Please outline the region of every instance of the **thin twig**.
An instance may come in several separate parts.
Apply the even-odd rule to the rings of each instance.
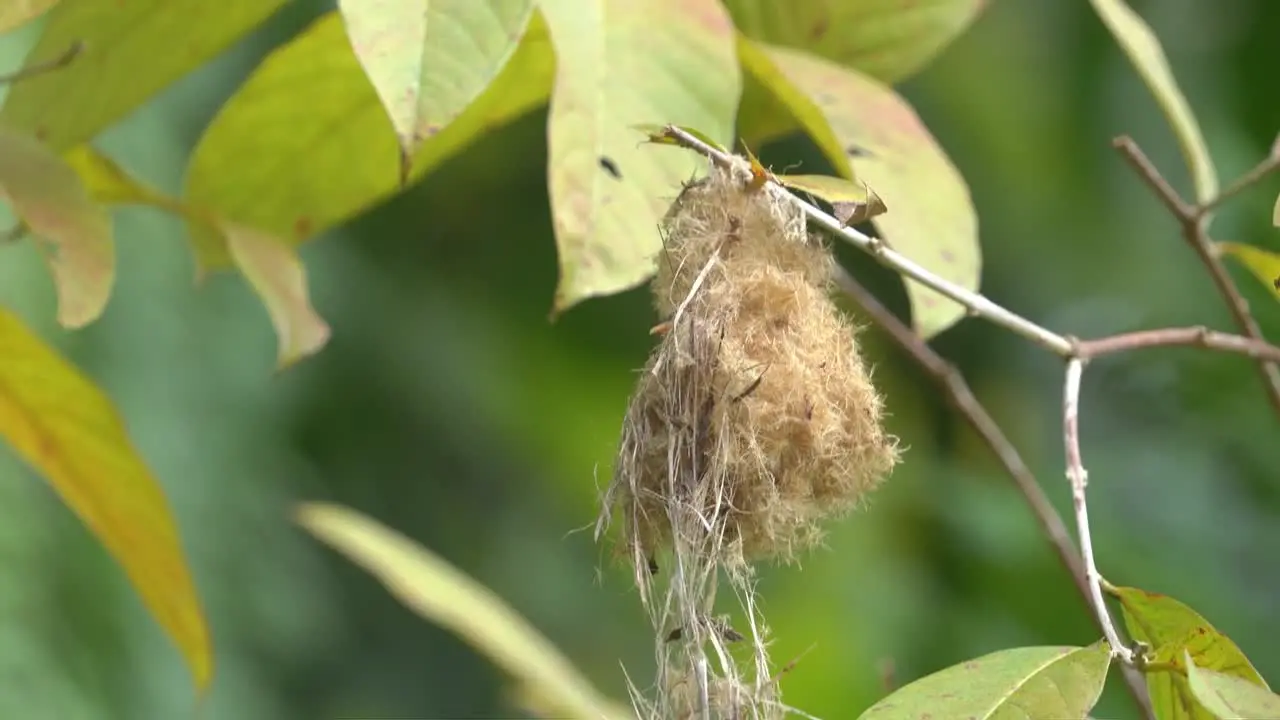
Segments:
[[[1216,206],[1224,199],[1239,192],[1260,179],[1273,169],[1267,162],[1252,171],[1230,185],[1223,193],[1199,206],[1188,204],[1173,189],[1150,160],[1130,137],[1122,136],[1113,140],[1113,145],[1174,216],[1181,227],[1184,239],[1207,269],[1219,293],[1226,303],[1240,331],[1254,340],[1265,341],[1260,328],[1251,313],[1247,302],[1241,294],[1214,249],[1214,244],[1207,231],[1208,210]],[[1272,406],[1280,415],[1280,365],[1260,359],[1259,368]],[[1273,149],[1271,160],[1278,155]]]
[[[1219,192],[1217,196],[1208,201],[1203,203],[1196,208],[1197,215],[1203,216],[1209,213],[1227,200],[1258,183],[1267,176],[1280,169],[1280,136],[1267,157],[1253,168],[1235,180],[1227,187]]]
[[[1071,485],[1078,535],[1093,608],[1114,657],[1119,658],[1126,666],[1134,663],[1134,653],[1120,639],[1112,620],[1101,589],[1101,578],[1094,559],[1086,498],[1087,472],[1083,465],[1080,447],[1078,424],[1080,388],[1085,361],[1077,356],[1068,361],[1064,386],[1063,418],[1066,473]]]
[[[62,68],[68,65],[84,51],[85,47],[83,41],[76,40],[68,48],[59,55],[49,60],[31,64],[11,73],[0,75],[0,84],[13,83]]]
[[[1280,348],[1261,340],[1209,330],[1202,326],[1181,328],[1167,328],[1139,331],[1079,342],[1078,347],[1078,356],[1084,359],[1148,348],[1179,346],[1198,347],[1222,352],[1240,354],[1258,360],[1280,362]]]
[[[1065,568],[1101,630],[1102,626],[1095,613],[1084,565],[1064,523],[1015,447],[971,390],[961,373],[928,345],[843,268],[837,268],[835,281],[842,291],[851,297],[874,322],[928,374],[943,388],[950,403],[979,436],[1002,465],[1022,495]],[[1124,677],[1130,693],[1146,718],[1154,720],[1143,677],[1133,668],[1124,665]]]
[[[783,185],[770,178],[765,187],[777,197],[800,208],[811,221],[865,251],[882,264],[964,306],[971,315],[984,318],[1032,341],[1058,355],[1068,357],[1072,351],[1072,346],[1066,338],[1006,309],[985,297],[938,276],[891,248],[880,239],[870,237],[839,222],[836,218],[787,190]],[[715,148],[679,127],[668,125],[663,130],[664,135],[682,146],[703,154],[720,167],[748,171],[750,166],[746,160],[728,152]]]

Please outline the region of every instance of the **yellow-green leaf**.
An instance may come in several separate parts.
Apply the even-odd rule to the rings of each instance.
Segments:
[[[294,246],[352,217],[396,191],[400,152],[392,126],[351,48],[339,14],[332,10],[268,56],[220,111],[199,142],[188,167],[187,194],[189,201],[238,223],[271,233]],[[414,159],[412,177],[421,176],[484,132],[532,109],[547,98],[554,61],[543,24],[531,21],[517,51],[487,90],[444,130],[423,143]],[[199,264],[209,269],[229,266],[233,261],[223,238],[213,230],[192,224],[191,230]]]
[[[745,73],[742,101],[739,113],[740,124],[739,131],[746,141],[759,144],[796,126],[804,130],[823,153],[838,175],[849,180],[855,180],[853,167],[844,147],[836,136],[822,111],[811,98],[794,85],[778,68],[765,50],[747,37],[739,33],[737,43],[738,58]]]
[[[147,205],[167,211],[218,234],[226,244],[235,263],[266,307],[277,334],[279,347],[278,364],[284,367],[320,350],[328,340],[330,329],[310,305],[304,268],[293,247],[270,234],[223,219],[212,213],[169,196],[136,179],[109,157],[84,144],[67,152],[65,157],[85,182],[96,199],[102,203]]]
[[[293,247],[266,233],[230,222],[223,222],[221,226],[234,261],[265,304],[277,334],[279,347],[278,362],[282,368],[320,350],[329,339],[330,328],[312,308],[309,299],[305,269]]]
[[[0,114],[0,123],[33,133],[59,152],[86,141],[125,116],[163,88],[208,61],[274,13],[287,0],[131,0],[124,2],[78,0],[62,3],[52,11],[40,40],[28,56],[27,65],[42,63],[65,52],[74,42],[83,42],[84,52],[65,68],[25,80],[11,88]]]
[[[818,105],[842,146],[855,155],[858,179],[870,185],[891,210],[873,220],[886,242],[928,270],[970,290],[979,289],[981,266],[977,219],[965,181],[909,104],[889,87],[862,74],[808,54],[781,48],[764,48],[784,77]],[[965,316],[964,307],[909,279],[906,284],[915,330],[924,338],[932,337]]]
[[[58,320],[64,327],[77,328],[85,326],[100,316],[110,298],[115,272],[115,256],[110,218],[106,211],[93,202],[74,170],[44,145],[31,137],[0,128],[0,191],[35,237],[51,269],[58,297]]]
[[[1218,182],[1215,169],[1201,133],[1198,123],[1175,79],[1161,45],[1149,26],[1122,0],[1091,0],[1095,10],[1129,58],[1154,96],[1174,131],[1193,178],[1196,198],[1200,202],[1208,201],[1218,193]]]
[[[1096,703],[1103,688],[1111,657],[1106,643],[1101,641],[1088,647],[1028,647],[998,651],[942,670],[904,686],[864,712],[859,720],[899,720],[934,717],[965,718],[972,720],[1011,720],[1015,718],[1083,718]]]
[[[1280,254],[1275,253],[1244,244],[1223,241],[1215,243],[1218,253],[1233,256],[1242,264],[1280,300]]]
[[[1280,196],[1278,196],[1273,211],[1273,223],[1276,227],[1280,227]]]
[[[806,50],[890,83],[898,82],[917,72],[970,25],[987,2],[983,0],[917,0],[909,3],[896,0],[727,0],[726,4],[738,28],[751,38],[775,45]]]
[[[1199,666],[1232,675],[1265,687],[1265,682],[1232,640],[1219,632],[1205,619],[1186,605],[1167,596],[1129,587],[1108,587],[1107,591],[1120,600],[1125,625],[1130,637],[1152,647],[1153,662],[1181,666],[1184,651],[1189,652]],[[1212,716],[1195,701],[1185,678],[1178,671],[1148,673],[1148,687],[1153,709],[1162,720],[1212,720]]]
[[[1221,720],[1280,718],[1280,697],[1265,688],[1234,676],[1198,667],[1187,653],[1184,657],[1189,688],[1201,705]]]
[[[783,174],[774,176],[776,180],[786,187],[806,193],[826,201],[832,205],[838,220],[845,225],[856,224],[883,214],[887,211],[887,207],[881,198],[864,183],[850,181],[844,178],[816,175],[789,175]]]
[[[353,49],[373,85],[400,140],[406,177],[412,157],[423,142],[452,122],[492,82],[515,51],[533,10],[533,0],[339,0],[339,5]]]
[[[545,716],[584,718],[632,718],[631,713],[602,696],[545,637],[490,591],[437,556],[398,533],[348,508],[320,503],[302,504],[297,514],[298,522],[309,532],[373,575],[391,594],[417,614],[453,632],[511,675],[521,686],[522,696],[536,701]]]
[[[640,146],[630,128],[642,123],[673,124],[698,128],[722,145],[730,145],[741,84],[734,48],[735,30],[718,0],[540,0],[540,7],[549,27],[558,62],[549,120],[549,186],[561,274],[553,308],[559,313],[585,298],[618,292],[643,282],[652,272],[661,241],[657,229],[675,188],[704,163],[688,152]]]
[[[0,308],[0,434],[23,460],[38,471],[121,565],[148,609],[179,647],[201,692],[208,686],[213,666],[211,643],[199,601],[184,558],[178,533],[164,494],[133,447],[117,411],[102,391],[33,333],[12,312]]]
[[[59,2],[59,0],[2,0],[0,4],[0,33],[8,32],[42,15]]]

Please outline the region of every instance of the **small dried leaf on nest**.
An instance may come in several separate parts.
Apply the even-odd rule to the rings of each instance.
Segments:
[[[821,521],[854,509],[897,463],[897,447],[881,427],[882,403],[860,355],[855,328],[830,299],[833,259],[818,238],[809,235],[803,214],[769,192],[751,191],[749,179],[732,177],[729,171],[715,170],[707,179],[687,185],[665,217],[665,245],[652,286],[656,309],[666,319],[657,346],[640,378],[625,419],[613,481],[606,500],[623,511],[625,547],[642,549],[647,554],[674,542],[676,552],[741,571],[749,559],[773,557],[787,559],[818,541]]]

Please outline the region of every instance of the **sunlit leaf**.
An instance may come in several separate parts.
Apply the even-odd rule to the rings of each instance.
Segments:
[[[1033,647],[1002,650],[945,669],[906,685],[874,705],[859,717],[863,720],[916,720],[927,717],[967,718],[979,720],[1082,718],[1096,704],[1104,685],[1111,658],[1109,648],[1101,641],[1088,647]]]
[[[838,220],[845,225],[856,224],[875,217],[887,212],[887,207],[881,198],[864,183],[850,181],[843,178],[815,175],[787,175],[783,174],[774,176],[780,183],[789,188],[801,191],[826,201],[832,205]]]
[[[148,205],[172,209],[176,201],[133,177],[110,157],[85,144],[71,149],[63,154],[63,158],[77,174],[92,198],[102,204],[115,205]]]
[[[61,3],[50,13],[46,27],[27,61],[28,66],[55,58],[78,40],[84,44],[83,53],[68,67],[14,84],[0,112],[0,123],[33,133],[59,152],[88,140],[129,113],[166,86],[206,62],[272,15],[287,0],[131,0],[127,2],[78,1]]]
[[[742,104],[739,114],[741,121],[740,134],[749,141],[762,142],[795,126],[804,130],[823,153],[838,175],[849,180],[855,180],[853,166],[844,147],[831,128],[829,121],[812,99],[793,84],[778,68],[767,52],[753,41],[739,33],[737,45],[738,58],[745,72]]]
[[[928,270],[963,287],[977,291],[980,281],[981,257],[978,239],[978,222],[965,181],[908,103],[890,88],[859,73],[806,54],[779,48],[764,48],[784,76],[819,107],[843,147],[854,156],[859,181],[866,182],[892,210],[872,220],[888,244]],[[914,325],[920,336],[928,338],[944,330],[965,315],[964,307],[913,281],[905,281]]]
[[[162,491],[132,446],[119,415],[103,392],[34,334],[13,313],[0,308],[0,434],[23,460],[38,471],[121,565],[148,609],[180,648],[200,690],[207,687],[214,665],[207,626],[184,558],[177,529]]]
[[[521,683],[522,695],[537,700],[546,716],[584,718],[629,718],[632,714],[602,696],[545,637],[490,591],[437,556],[407,538],[348,508],[320,503],[309,503],[300,507],[297,520],[309,532],[373,575],[392,595],[416,613],[458,635]]]
[[[1232,242],[1216,242],[1216,248],[1220,253],[1233,256],[1275,295],[1280,299],[1280,254],[1275,253],[1251,246]]]
[[[1280,227],[1280,196],[1278,196],[1273,211],[1273,223],[1276,227]]]
[[[1146,23],[1122,0],[1091,0],[1094,8],[1130,59],[1153,94],[1172,127],[1192,175],[1197,201],[1204,202],[1214,197],[1219,189],[1216,172],[1196,119],[1177,84],[1159,41]]]
[[[1265,686],[1264,681],[1233,641],[1220,633],[1205,619],[1186,605],[1167,596],[1135,588],[1107,586],[1107,591],[1120,600],[1124,622],[1130,637],[1151,647],[1154,663],[1180,666],[1184,651],[1189,652],[1198,666],[1229,674]],[[1160,720],[1212,720],[1213,716],[1196,703],[1188,687],[1186,678],[1176,671],[1149,673],[1147,677],[1149,692],[1153,708]]]
[[[1184,658],[1189,688],[1201,705],[1221,720],[1280,718],[1280,697],[1265,688],[1235,676],[1198,667],[1188,654]]]
[[[546,19],[555,48],[557,67],[549,120],[549,185],[560,267],[554,310],[560,312],[585,298],[613,293],[635,286],[651,275],[661,242],[657,229],[676,187],[705,163],[689,152],[638,145],[632,127],[641,123],[675,124],[699,129],[723,146],[730,146],[740,87],[733,26],[718,0],[589,0],[542,0],[539,6]]]
[[[110,217],[104,209],[94,203],[72,168],[41,143],[30,137],[0,128],[0,191],[35,237],[51,268],[58,296],[58,320],[64,327],[75,328],[85,326],[100,316],[110,297],[115,275],[115,256]]]
[[[268,56],[223,107],[201,139],[188,166],[187,199],[240,224],[260,229],[295,245],[358,214],[398,190],[399,145],[385,111],[352,51],[339,14],[332,10]],[[484,133],[511,120],[547,100],[554,62],[544,25],[535,19],[529,26],[517,51],[488,89],[444,130],[423,143],[414,159],[412,177],[419,177]],[[233,259],[220,234],[194,224],[191,229],[200,266],[211,269],[230,265]]]
[[[221,226],[234,261],[265,304],[277,333],[279,349],[278,360],[280,366],[287,366],[321,349],[330,337],[330,328],[312,308],[309,297],[305,270],[293,247],[266,233],[230,222],[223,222]]]
[[[533,0],[339,0],[338,5],[355,53],[364,68],[400,140],[406,177],[413,156],[424,141],[439,133],[469,106],[500,72],[515,51],[533,10]]]
[[[42,15],[61,0],[1,0],[0,5],[0,33],[8,32]]]
[[[681,145],[668,131],[669,126],[650,123],[641,123],[633,126],[633,128],[647,135],[648,140],[651,144]],[[729,152],[725,147],[701,131],[694,128],[675,126],[711,147],[722,152]]]
[[[899,81],[917,72],[969,26],[986,4],[987,0],[917,0],[910,3],[894,0],[725,0],[738,28],[751,38],[771,44],[805,50],[891,83]]]

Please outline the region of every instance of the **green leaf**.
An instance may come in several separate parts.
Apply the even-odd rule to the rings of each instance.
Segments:
[[[1233,256],[1240,262],[1280,300],[1280,254],[1275,253],[1239,243],[1222,241],[1214,244],[1219,253]]]
[[[278,363],[282,368],[319,351],[329,341],[330,329],[314,310],[310,303],[304,266],[293,248],[270,234],[230,222],[219,224],[235,262],[266,306],[278,337]]]
[[[1280,196],[1278,196],[1273,211],[1273,225],[1280,228]]]
[[[546,716],[589,718],[631,718],[631,713],[602,696],[545,637],[490,591],[437,556],[403,536],[350,509],[323,503],[306,503],[299,508],[296,519],[307,531],[373,575],[392,595],[417,614],[453,632],[511,675]]]
[[[468,107],[500,72],[515,51],[533,11],[533,0],[339,0],[339,5],[353,49],[373,85],[400,140],[405,178],[413,156],[424,141],[440,132]]]
[[[0,123],[33,133],[58,152],[83,143],[128,114],[166,86],[208,61],[272,15],[287,0],[222,0],[213,4],[205,0],[131,0],[127,2],[78,1],[62,3],[52,11],[40,40],[27,58],[28,68],[64,53],[76,41],[84,43],[84,52],[65,68],[25,80],[13,86],[0,113]]]
[[[737,27],[750,37],[770,44],[806,50],[889,83],[896,83],[918,72],[969,26],[986,4],[986,0],[920,0],[906,4],[900,0],[791,0],[785,3],[774,0],[725,0]]]
[[[1135,588],[1106,586],[1107,592],[1119,599],[1125,625],[1130,637],[1151,647],[1152,663],[1172,665],[1176,670],[1181,663],[1184,650],[1189,652],[1197,664],[1202,667],[1229,674],[1265,687],[1265,682],[1232,640],[1219,632],[1205,619],[1186,605],[1167,596]],[[1176,671],[1148,673],[1148,687],[1153,709],[1160,720],[1212,720],[1212,715],[1196,703],[1184,677]]]
[[[628,0],[541,0],[540,7],[549,27],[558,62],[549,118],[549,186],[561,272],[553,310],[558,313],[586,298],[623,291],[644,281],[654,270],[654,259],[661,244],[657,229],[675,188],[705,163],[688,153],[639,146],[630,128],[643,123],[674,124],[698,128],[722,145],[730,145],[741,85],[734,49],[735,30],[718,0],[654,0],[642,4]]]
[[[783,75],[820,108],[842,146],[855,154],[858,179],[872,187],[892,211],[873,220],[888,244],[933,273],[975,292],[980,285],[981,257],[978,236],[978,221],[964,180],[908,103],[890,88],[866,76],[804,53],[780,48],[764,48]],[[927,340],[965,316],[964,307],[913,281],[905,281],[916,331]]]
[[[851,181],[855,179],[853,168],[845,148],[833,131],[825,115],[812,99],[798,88],[781,72],[765,49],[739,33],[737,45],[738,58],[745,72],[745,82],[739,115],[741,135],[750,141],[760,144],[797,126],[805,131],[823,153],[838,175]]]
[[[110,217],[105,210],[93,202],[74,170],[39,141],[22,134],[0,128],[0,192],[11,204],[15,213],[38,240],[40,249],[50,266],[58,297],[58,320],[65,328],[80,328],[101,316],[110,296],[115,276],[115,256]]]
[[[0,33],[6,33],[42,15],[59,2],[59,0],[3,0],[0,4]]]
[[[1197,202],[1207,202],[1219,192],[1216,172],[1196,119],[1177,84],[1161,45],[1149,27],[1123,0],[1091,0],[1095,10],[1129,58],[1150,90],[1171,125],[1193,177]]]
[[[883,214],[887,211],[887,207],[881,198],[864,183],[852,182],[843,178],[817,175],[774,175],[777,181],[788,188],[804,192],[826,201],[832,205],[838,219],[845,225],[856,224]]]
[[[278,365],[284,367],[320,350],[327,342],[330,332],[328,325],[317,315],[310,303],[304,269],[293,247],[267,233],[228,221],[201,208],[186,204],[154,189],[133,177],[110,158],[85,144],[67,152],[65,156],[99,202],[124,205],[145,205],[162,209],[217,232],[226,243],[235,263],[266,307],[277,333],[279,344]]]
[[[969,718],[973,720],[1058,720],[1062,718],[1082,718],[1096,703],[1103,689],[1111,657],[1106,643],[1100,641],[1088,647],[1032,647],[1003,650],[945,669],[909,684],[880,701],[861,715],[861,720],[915,720],[928,717]]]
[[[1189,688],[1201,705],[1221,720],[1280,718],[1280,697],[1264,688],[1235,676],[1197,667],[1190,655],[1186,654],[1184,658]]]
[[[38,471],[121,565],[148,609],[181,650],[200,692],[206,688],[212,675],[213,657],[207,626],[183,555],[180,540],[164,494],[129,441],[121,419],[108,398],[91,381],[24,326],[18,317],[0,308],[0,433],[20,457]]]
[[[396,192],[400,154],[395,135],[372,87],[352,51],[339,14],[333,10],[269,55],[220,111],[193,152],[186,183],[188,200],[232,221],[273,234],[293,246],[358,214]],[[488,89],[449,126],[422,144],[413,163],[412,177],[419,177],[493,127],[506,123],[547,99],[554,61],[543,23],[531,22],[516,53]],[[199,264],[208,270],[233,264],[224,239],[210,228],[194,225],[190,226]]]

